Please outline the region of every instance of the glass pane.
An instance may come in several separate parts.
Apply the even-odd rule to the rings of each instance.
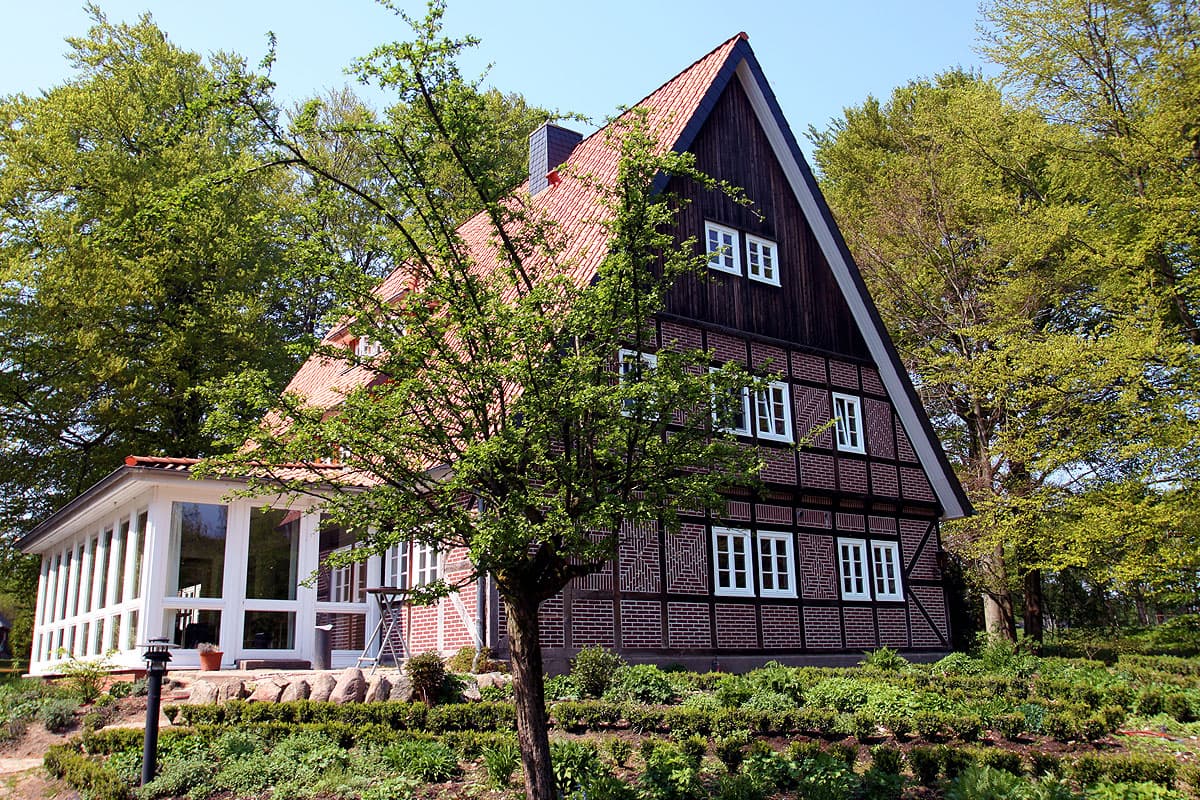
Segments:
[[[255,611],[247,611],[244,616],[243,635],[243,647],[249,649],[294,649],[295,612]]]
[[[94,572],[96,568],[96,547],[98,543],[98,537],[93,537],[85,549],[85,559],[91,568],[85,580],[81,578],[80,595],[80,607],[82,611],[86,612],[92,609],[93,598],[92,593],[92,586],[94,582]]]
[[[113,531],[109,529],[104,531],[101,541],[101,556],[98,560],[95,568],[100,571],[99,584],[99,608],[106,607],[109,603],[108,583],[109,567],[113,543]]]
[[[130,615],[130,624],[127,633],[125,645],[125,650],[136,650],[139,638],[139,610],[133,610]]]
[[[118,534],[114,539],[115,550],[114,554],[116,574],[116,580],[113,598],[115,602],[121,602],[122,598],[129,599],[124,593],[126,551],[129,535],[130,524],[129,520],[125,520],[120,523]]]
[[[332,650],[349,650],[359,653],[365,648],[365,635],[366,619],[365,614],[359,613],[335,614],[317,613],[317,625],[332,625],[334,629],[330,633]]]
[[[173,506],[172,521],[170,570],[166,595],[186,597],[221,597],[222,593],[228,508],[222,505],[175,502]]]
[[[247,565],[246,594],[247,598],[290,600],[296,599],[299,539],[300,535],[300,512],[296,511],[256,508],[251,511],[249,534],[249,556]]]
[[[215,610],[180,609],[168,609],[164,611],[163,635],[176,645],[186,649],[194,649],[201,643],[220,644],[221,611]],[[137,627],[131,626],[131,631]]]
[[[105,652],[117,651],[118,637],[120,626],[120,616],[108,617],[105,626],[105,643],[104,648]]]
[[[137,519],[136,534],[134,552],[135,556],[134,567],[134,597],[142,597],[142,562],[148,516],[148,512],[143,511],[139,514]]]

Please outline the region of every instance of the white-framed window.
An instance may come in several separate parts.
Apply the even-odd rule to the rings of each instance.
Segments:
[[[438,580],[440,576],[439,552],[435,546],[417,541],[413,545],[411,564],[411,587],[428,586]]]
[[[747,276],[752,279],[775,286],[780,286],[777,258],[777,248],[776,243],[770,240],[747,234]]]
[[[793,555],[792,536],[789,532],[777,531],[758,531],[758,543],[759,594],[764,597],[780,597],[793,598],[797,597]]]
[[[871,595],[867,580],[867,545],[865,539],[838,538],[837,543],[839,568],[841,584],[841,595],[843,600],[871,600]]]
[[[758,438],[779,441],[792,442],[790,403],[790,391],[787,383],[772,380],[765,388],[756,392],[755,411],[755,427]]]
[[[737,230],[709,221],[705,221],[705,244],[709,267],[716,270],[733,274],[741,275],[740,250],[739,236]]]
[[[726,390],[729,394],[713,398],[713,424],[719,430],[740,435],[750,435],[750,412],[749,389],[745,387]],[[729,414],[729,427],[720,426],[719,417]],[[710,372],[718,372],[720,368],[710,367]]]
[[[901,582],[901,569],[899,548],[897,542],[871,541],[874,593],[876,601],[903,601],[903,588]]]
[[[750,546],[751,542],[750,530],[715,527],[712,530],[714,559],[714,594],[726,596],[754,596],[754,588],[751,572],[752,567]]]
[[[858,453],[864,453],[865,449],[860,398],[835,392],[832,394],[833,400],[837,446],[837,450]]]
[[[386,587],[403,588],[407,587],[408,571],[409,541],[402,541],[386,549],[383,561],[384,571],[384,580]]]
[[[360,358],[372,358],[382,353],[382,347],[381,343],[366,336],[360,336],[357,340],[355,346],[355,355]]]
[[[350,564],[330,568],[330,579],[329,602],[339,603],[362,602],[363,598],[359,590],[362,582],[361,571],[366,568],[364,562],[357,561]],[[352,550],[353,546],[339,548],[336,552],[348,552]]]

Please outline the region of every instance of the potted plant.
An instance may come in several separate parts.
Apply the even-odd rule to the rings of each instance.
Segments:
[[[197,644],[197,649],[200,661],[200,669],[206,671],[213,671],[220,670],[223,653],[217,644],[205,642]]]

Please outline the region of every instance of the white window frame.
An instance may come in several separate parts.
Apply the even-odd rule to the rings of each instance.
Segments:
[[[757,438],[764,440],[787,442],[793,442],[790,388],[788,383],[780,381],[770,381],[765,390],[755,392],[754,407],[754,430]],[[783,416],[781,431],[776,429],[776,419],[773,412],[774,400],[772,393],[777,390],[781,392]],[[762,413],[764,404],[767,406],[767,416],[763,417]],[[763,421],[767,421],[767,428],[764,432]]]
[[[777,287],[781,286],[779,274],[778,246],[776,242],[765,238],[747,234],[747,276],[752,280]],[[769,261],[769,274],[763,271]]]
[[[708,257],[708,267],[713,270],[741,276],[741,248],[738,230],[706,220],[705,225],[704,239],[705,251]],[[715,233],[718,240],[717,248],[713,249],[712,237]],[[720,242],[723,237],[729,237],[732,241],[727,245]]]
[[[364,335],[359,337],[355,344],[355,355],[359,358],[372,358],[380,355],[383,351],[382,344],[378,341]]]
[[[359,603],[364,602],[365,598],[355,598],[356,593],[361,582],[361,572],[366,566],[365,562],[356,561],[346,565],[330,568],[329,581],[329,603]],[[351,552],[356,545],[349,545],[330,552],[334,553]]]
[[[409,560],[409,541],[405,540],[393,545],[386,550],[383,559],[383,568],[385,585],[396,588],[406,588],[408,584]]]
[[[720,426],[718,421],[719,397],[713,396],[713,410],[712,414],[714,429],[723,432],[744,436],[750,436],[752,432],[752,411],[750,405],[749,387],[741,387],[740,392],[742,407],[743,427],[725,428]],[[710,367],[710,373],[715,373],[721,370],[717,367]]]
[[[865,427],[862,414],[862,406],[861,399],[856,396],[833,392],[832,396],[833,400],[833,414],[835,422],[835,435],[838,451],[865,454]],[[853,409],[849,413],[846,409]],[[852,421],[853,425],[848,424]]]
[[[440,562],[441,554],[436,546],[418,541],[413,541],[413,548],[409,564],[409,587],[414,588],[424,586],[434,583],[441,577],[440,572],[441,566]]]
[[[750,529],[742,529],[719,527],[714,526],[712,530],[714,589],[714,595],[720,596],[755,597],[754,566],[755,552],[752,545],[752,538]],[[720,560],[721,544],[723,540],[729,543],[740,542],[741,551],[744,557],[744,586],[738,586],[735,577],[739,572],[733,565],[734,549],[731,545],[728,549],[729,568],[723,572],[719,566]]]
[[[868,560],[868,548],[866,539],[838,537],[836,559],[840,592],[842,600],[861,601],[871,601],[871,577]],[[854,568],[854,559],[848,559],[845,550],[857,552],[857,569]],[[861,590],[856,590],[855,583],[861,586]]]
[[[643,372],[647,372],[657,368],[657,358],[656,354],[624,348],[618,350],[618,374],[620,382],[624,383],[629,377],[627,366],[640,356],[643,366]],[[622,413],[627,416],[631,413],[634,403],[633,399],[624,399]],[[655,417],[651,413],[650,418]]]
[[[905,599],[902,581],[902,566],[898,543],[890,541],[873,541],[871,542],[872,582],[875,600],[901,602]]]
[[[778,598],[797,598],[797,591],[793,539],[792,533],[785,531],[765,531],[759,530],[757,536],[757,545],[756,549],[759,590],[760,596]],[[777,548],[782,544],[782,554],[786,562],[784,571],[780,572],[775,568],[777,564],[776,560],[780,554]],[[770,569],[763,569],[763,558],[768,554],[763,550],[766,543],[771,543],[770,562]],[[774,588],[766,589],[764,577],[768,573],[773,576]],[[782,589],[778,585],[781,577],[786,579],[787,587]]]

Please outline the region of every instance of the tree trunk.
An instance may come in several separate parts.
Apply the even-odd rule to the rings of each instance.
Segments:
[[[1042,576],[1041,570],[1027,570],[1023,577],[1024,589],[1024,632],[1026,638],[1040,646],[1044,637],[1044,610]]]
[[[543,680],[543,668],[538,615],[538,602],[529,598],[505,596],[506,624],[509,641],[518,740],[524,772],[525,795],[528,800],[556,800],[556,791],[551,765]]]
[[[1010,641],[1016,641],[1015,617],[1011,592],[1008,587],[1007,571],[1001,547],[997,546],[992,554],[984,560],[984,571],[992,587],[985,591],[983,598],[985,627],[988,634],[1002,637]]]

